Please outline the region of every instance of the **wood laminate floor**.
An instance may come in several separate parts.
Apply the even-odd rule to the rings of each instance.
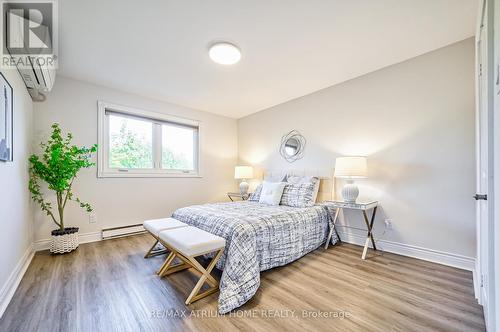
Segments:
[[[472,278],[470,272],[397,255],[370,251],[366,262],[360,259],[361,247],[345,244],[337,245],[326,250],[320,248],[291,264],[261,273],[261,286],[254,298],[237,310],[224,316],[217,316],[217,293],[186,307],[183,302],[198,279],[192,271],[183,271],[161,279],[155,273],[165,257],[142,258],[153,240],[147,234],[131,237],[81,245],[77,251],[70,254],[54,256],[45,251],[36,254],[12,300],[0,322],[0,331],[182,331],[225,331],[229,329],[249,331],[397,331],[485,331],[482,309],[474,300]]]

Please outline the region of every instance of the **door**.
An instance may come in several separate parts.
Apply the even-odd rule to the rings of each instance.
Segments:
[[[476,71],[477,75],[476,94],[477,105],[476,110],[476,193],[474,197],[476,201],[477,245],[477,256],[475,281],[476,293],[479,303],[483,305],[486,324],[492,326],[488,323],[494,309],[493,280],[493,265],[492,261],[494,257],[493,246],[493,236],[494,232],[492,219],[493,213],[491,213],[488,198],[492,197],[493,184],[492,177],[493,154],[491,149],[493,148],[492,139],[492,112],[490,111],[492,104],[490,100],[491,93],[490,74],[490,50],[491,44],[488,40],[490,31],[486,1],[484,1],[476,36]]]
[[[493,44],[494,60],[493,77],[494,83],[493,120],[493,141],[497,144],[493,144],[493,155],[489,155],[494,159],[493,170],[500,171],[500,106],[500,5],[498,1],[494,3],[493,26]],[[494,173],[494,181],[493,190],[495,194],[489,202],[493,209],[494,225],[494,238],[492,242],[493,250],[493,272],[493,290],[490,284],[490,293],[495,298],[494,307],[490,312],[496,312],[490,316],[491,326],[494,326],[489,330],[499,329],[500,321],[500,176]]]

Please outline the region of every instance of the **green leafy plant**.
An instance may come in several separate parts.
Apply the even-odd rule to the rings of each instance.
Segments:
[[[78,172],[83,168],[88,168],[96,165],[91,160],[92,154],[97,151],[97,144],[89,148],[71,145],[71,141],[73,137],[69,132],[64,138],[58,123],[52,124],[52,133],[50,139],[45,143],[40,143],[44,153],[41,156],[31,155],[29,159],[30,166],[29,173],[29,189],[33,200],[40,205],[41,209],[51,218],[61,231],[64,231],[64,210],[68,201],[72,200],[78,203],[80,207],[84,209],[88,212],[92,211],[90,204],[82,202],[79,198],[73,196],[72,186]],[[45,200],[40,185],[40,181],[45,182],[50,190],[55,191],[57,202],[57,218],[53,210],[52,203]]]

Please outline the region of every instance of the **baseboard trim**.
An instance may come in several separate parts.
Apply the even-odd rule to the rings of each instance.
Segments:
[[[406,244],[380,239],[376,241],[377,249],[388,252],[424,260],[471,271],[475,271],[475,259],[470,257],[455,254]],[[364,246],[366,236],[359,235],[351,232],[338,231],[342,241],[353,244]]]
[[[2,317],[15,292],[21,281],[33,258],[35,253],[34,249],[32,245],[30,245],[23,255],[21,259],[16,266],[3,286],[0,291],[0,318]]]
[[[98,232],[80,233],[79,236],[79,240],[80,244],[88,243],[93,242],[97,242],[102,240],[102,233],[103,232],[99,231]],[[51,240],[49,237],[48,239],[44,239],[35,241],[34,245],[35,251],[40,251],[47,250],[50,248],[50,244]]]

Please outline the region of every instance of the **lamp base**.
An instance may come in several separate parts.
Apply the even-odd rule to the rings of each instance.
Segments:
[[[247,195],[249,187],[249,184],[244,180],[242,180],[239,186],[240,194],[243,195]]]
[[[344,201],[348,203],[355,203],[359,194],[359,190],[356,184],[355,185],[353,181],[347,181],[347,184],[345,184],[342,190],[342,196]]]

